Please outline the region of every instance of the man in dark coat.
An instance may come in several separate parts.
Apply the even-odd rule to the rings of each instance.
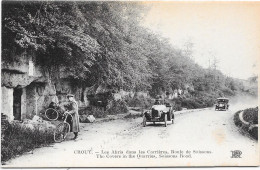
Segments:
[[[71,132],[74,132],[74,136],[75,135],[73,139],[75,140],[78,136],[79,128],[79,118],[78,109],[78,105],[75,99],[74,100],[74,95],[70,94],[69,95],[68,93],[67,98],[69,101],[65,106],[67,110],[64,114],[70,114],[73,116],[69,116],[67,120],[68,124],[69,123],[71,127]]]

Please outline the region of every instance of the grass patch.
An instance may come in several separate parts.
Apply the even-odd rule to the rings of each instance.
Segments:
[[[48,146],[49,144],[54,142],[53,137],[53,131],[40,131],[40,130],[36,128],[32,130],[33,129],[23,127],[20,123],[14,123],[8,124],[8,125],[4,131],[2,131],[1,146],[1,159],[2,163],[10,159],[15,157],[16,155],[20,155],[26,152],[28,152],[36,148],[44,146]]]

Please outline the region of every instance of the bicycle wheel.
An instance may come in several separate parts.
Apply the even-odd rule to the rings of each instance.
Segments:
[[[70,125],[68,123],[64,122],[62,123],[60,123],[57,127],[54,132],[54,141],[57,142],[61,142],[65,139],[67,135],[70,130]]]
[[[45,112],[45,116],[50,120],[57,120],[59,115],[58,111],[52,108],[48,108]]]

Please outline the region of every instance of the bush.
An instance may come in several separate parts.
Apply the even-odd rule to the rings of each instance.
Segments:
[[[244,120],[252,124],[258,124],[258,107],[254,108],[251,108],[244,110],[244,112],[243,116]]]
[[[222,89],[222,91],[225,95],[226,96],[234,96],[235,94],[235,92],[230,89],[226,87]]]
[[[173,104],[172,105],[174,110],[178,111],[182,110],[182,99],[181,98],[177,98],[172,100]]]
[[[131,107],[141,107],[145,109],[149,108],[153,104],[153,100],[152,99],[141,95],[142,96],[137,96],[136,94],[133,98],[129,97],[128,96],[125,100],[128,106]]]
[[[175,110],[179,111],[180,110],[184,107],[184,108],[191,109],[203,108],[212,106],[212,102],[209,100],[204,99],[206,98],[176,98],[178,99],[173,99],[174,103],[173,105],[174,109]]]
[[[89,116],[87,115],[92,115],[96,118],[103,118],[107,116],[107,112],[105,111],[103,107],[93,106],[89,106],[91,107],[87,107],[79,110],[79,114],[81,115],[85,115]]]
[[[117,100],[112,100],[109,107],[106,111],[108,114],[113,115],[125,113],[129,112],[128,111],[127,104],[126,102],[122,100],[119,100],[115,101]]]
[[[246,109],[244,111],[243,118],[245,121],[251,123],[248,125],[244,123],[240,120],[239,115],[243,110],[241,110],[235,113],[233,118],[235,125],[239,127],[240,128],[242,133],[249,135],[255,139],[257,140],[258,138],[258,128],[256,127],[252,129],[250,129],[250,125],[254,124],[258,124],[258,107],[254,108],[252,108]]]
[[[1,145],[1,158],[2,162],[4,162],[16,156],[17,155],[33,150],[35,148],[42,146],[46,146],[49,144],[54,142],[53,139],[53,131],[41,131],[38,129],[31,130],[33,129],[23,127],[20,123],[12,123],[2,132]]]
[[[173,105],[175,110],[177,110],[177,111],[182,109],[182,107],[189,109],[195,109],[200,108],[211,107],[213,106],[218,95],[213,94],[204,92],[201,92],[197,93],[192,96],[187,96],[187,95],[179,97],[171,100],[175,103]]]
[[[127,113],[128,111],[127,105],[125,101],[121,100],[111,100],[108,105],[106,111],[104,107],[95,106],[91,106],[86,108],[80,109],[79,114],[82,115],[92,115],[96,118],[103,118],[107,116],[108,115],[114,115],[118,114]]]
[[[202,108],[203,106],[203,105],[199,103],[196,99],[184,99],[182,102],[182,107],[184,107],[190,109]]]

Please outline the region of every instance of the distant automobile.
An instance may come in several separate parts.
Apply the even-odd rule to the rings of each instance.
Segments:
[[[217,98],[215,108],[215,110],[228,110],[229,108],[229,99],[227,98]]]
[[[155,122],[164,122],[164,126],[166,127],[167,125],[167,121],[170,121],[173,125],[174,121],[174,111],[172,106],[168,103],[164,103],[164,101],[162,100],[157,99],[151,109],[151,110],[146,111],[144,112],[143,121],[143,126],[145,127],[148,121],[149,122],[153,122],[155,125]]]

